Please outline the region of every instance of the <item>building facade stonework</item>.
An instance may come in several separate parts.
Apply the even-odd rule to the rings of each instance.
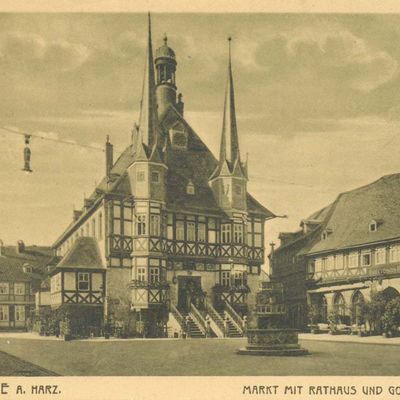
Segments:
[[[150,19],[139,123],[133,128],[130,142],[122,154],[114,162],[112,145],[108,139],[105,147],[106,161],[105,176],[92,195],[85,200],[83,209],[74,211],[72,222],[53,245],[59,258],[67,257],[79,237],[91,237],[96,239],[105,269],[104,322],[112,324],[120,304],[129,304],[136,328],[149,336],[166,335],[166,330],[181,331],[192,325],[192,334],[221,336],[226,334],[227,324],[233,332],[241,332],[242,318],[255,303],[255,296],[264,259],[264,222],[276,216],[254,199],[247,191],[248,172],[247,165],[241,158],[236,119],[232,67],[229,58],[220,152],[218,161],[184,118],[184,106],[181,94],[177,94],[177,59],[165,36],[163,45],[157,49],[153,60]]]
[[[371,298],[372,293],[381,291],[387,302],[400,294],[400,174],[385,176],[370,184],[351,191],[340,194],[334,202],[301,222],[299,231],[291,233],[280,233],[281,245],[270,256],[273,276],[283,283],[289,300],[288,306],[291,326],[305,328],[307,324],[307,307],[316,306],[319,311],[318,322],[327,323],[331,312],[337,314],[341,323],[348,326],[359,324],[361,319],[360,305]]]

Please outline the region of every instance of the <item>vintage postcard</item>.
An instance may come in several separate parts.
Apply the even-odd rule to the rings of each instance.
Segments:
[[[368,2],[319,5],[259,2],[246,6],[224,2],[189,5],[182,2],[72,4],[74,2],[0,4],[0,378],[0,399],[198,399],[202,398],[387,399],[400,397],[400,158],[400,7],[372,8]]]

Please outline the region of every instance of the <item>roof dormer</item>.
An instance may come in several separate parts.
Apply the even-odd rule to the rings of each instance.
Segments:
[[[330,234],[332,234],[333,230],[331,228],[327,228],[325,229],[324,229],[321,235],[321,240],[327,240]]]
[[[369,232],[373,232],[377,231],[379,226],[383,223],[383,220],[379,219],[372,219],[369,224]]]
[[[186,187],[186,193],[190,195],[194,195],[195,193],[195,187],[192,181],[193,180],[189,180]]]

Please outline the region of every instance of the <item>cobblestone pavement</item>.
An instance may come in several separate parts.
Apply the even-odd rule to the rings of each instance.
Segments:
[[[0,352],[0,376],[53,376],[58,375],[50,371],[16,357],[1,351]]]

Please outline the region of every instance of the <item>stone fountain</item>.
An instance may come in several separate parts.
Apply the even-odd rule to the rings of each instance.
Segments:
[[[281,283],[275,282],[262,282],[256,297],[256,306],[254,311],[249,319],[247,333],[248,343],[246,347],[238,350],[238,354],[243,355],[278,356],[299,356],[309,354],[308,350],[301,347],[298,343],[298,330],[287,327],[286,318],[286,309],[284,301],[283,287]]]

